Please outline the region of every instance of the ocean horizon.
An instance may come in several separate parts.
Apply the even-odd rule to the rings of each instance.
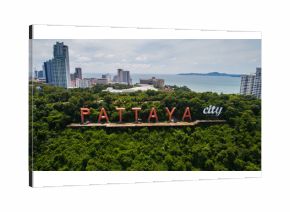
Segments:
[[[165,74],[131,74],[132,82],[134,84],[140,82],[140,79],[148,79],[153,77],[157,78],[164,79],[166,85],[186,86],[193,91],[198,92],[212,92],[228,94],[238,94],[240,91],[240,83],[241,79],[240,77],[222,76],[213,76],[191,75]],[[103,73],[83,73],[83,78],[100,78]],[[112,78],[114,74],[111,74]]]

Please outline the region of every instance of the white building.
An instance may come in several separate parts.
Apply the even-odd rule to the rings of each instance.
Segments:
[[[255,79],[255,75],[251,74],[252,75],[242,75],[241,77],[240,94],[247,95],[251,95],[253,91],[253,88]]]
[[[241,76],[240,94],[245,95],[253,95],[257,97],[257,98],[261,98],[261,68],[256,68],[256,74],[244,75]]]
[[[253,92],[252,94],[258,98],[261,98],[261,68],[257,68],[256,71],[255,79],[253,88]]]
[[[139,91],[143,91],[152,90],[157,91],[159,90],[155,88],[151,85],[143,85],[139,87],[135,87],[126,89],[114,89],[111,87],[106,88],[108,89],[106,89],[102,91],[107,91],[113,93],[131,93]]]
[[[75,80],[76,88],[87,88],[91,87],[91,81],[87,79],[80,79],[78,78]]]

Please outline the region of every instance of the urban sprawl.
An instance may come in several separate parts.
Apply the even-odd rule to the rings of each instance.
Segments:
[[[33,78],[39,82],[43,82],[49,84],[66,88],[88,88],[98,84],[105,85],[115,84],[115,83],[119,84],[132,85],[132,79],[130,75],[130,71],[121,69],[117,69],[117,73],[112,78],[111,74],[104,74],[99,78],[83,78],[82,73],[82,69],[79,67],[75,67],[75,73],[70,73],[69,57],[69,53],[68,46],[61,42],[57,42],[53,47],[53,58],[43,63],[43,70],[37,71],[36,69],[34,72]],[[240,94],[247,95],[252,95],[258,98],[261,98],[261,68],[256,68],[256,74],[242,75],[241,74]],[[166,89],[171,89],[165,86],[165,82],[164,79],[159,79],[152,77],[148,79],[140,79],[140,82],[130,88],[120,90],[114,89],[111,86],[104,90],[115,93],[130,92],[151,90]]]
[[[102,74],[101,78],[83,78],[82,74],[82,70],[80,67],[76,67],[74,73],[70,73],[69,56],[68,46],[63,43],[57,42],[53,47],[53,58],[43,63],[43,70],[38,71],[34,71],[34,79],[49,84],[66,88],[88,88],[98,84],[106,85],[118,83],[116,84],[132,85],[132,80],[130,75],[130,71],[125,70],[121,69],[117,69],[117,74],[113,77],[109,74]],[[149,79],[140,79],[140,83],[136,86],[130,88],[119,90],[108,87],[105,91],[113,92],[117,93],[122,92],[130,92],[152,90],[156,90],[164,87],[164,80],[153,77]]]

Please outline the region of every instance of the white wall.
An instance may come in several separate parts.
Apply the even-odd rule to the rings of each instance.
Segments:
[[[289,21],[290,17],[288,1],[254,1],[250,0],[236,1],[224,0],[214,1],[204,0],[199,2],[187,0],[167,1],[146,0],[141,2],[134,0],[112,1],[114,0],[100,1],[84,0],[79,2],[52,0],[44,2],[35,0],[31,1],[11,1],[1,1],[0,11],[1,33],[1,75],[5,80],[1,80],[1,134],[0,145],[1,177],[0,186],[1,198],[0,211],[106,211],[216,211],[290,211],[289,194],[290,185],[289,158],[290,141],[288,133],[289,129],[289,113],[287,112],[289,104],[289,58],[290,36]],[[122,26],[163,27],[246,30],[262,30],[263,34],[263,98],[263,179],[229,180],[161,183],[76,187],[64,187],[40,189],[32,189],[28,187],[28,131],[28,91],[27,87],[28,71],[28,25],[35,23]],[[10,80],[6,80],[13,77],[13,87]]]

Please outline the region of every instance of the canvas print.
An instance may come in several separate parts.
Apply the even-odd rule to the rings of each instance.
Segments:
[[[29,82],[30,128],[29,133],[30,151],[29,158],[31,171],[184,171],[190,172],[203,171],[261,171],[261,39],[32,39],[31,55],[32,59]]]

